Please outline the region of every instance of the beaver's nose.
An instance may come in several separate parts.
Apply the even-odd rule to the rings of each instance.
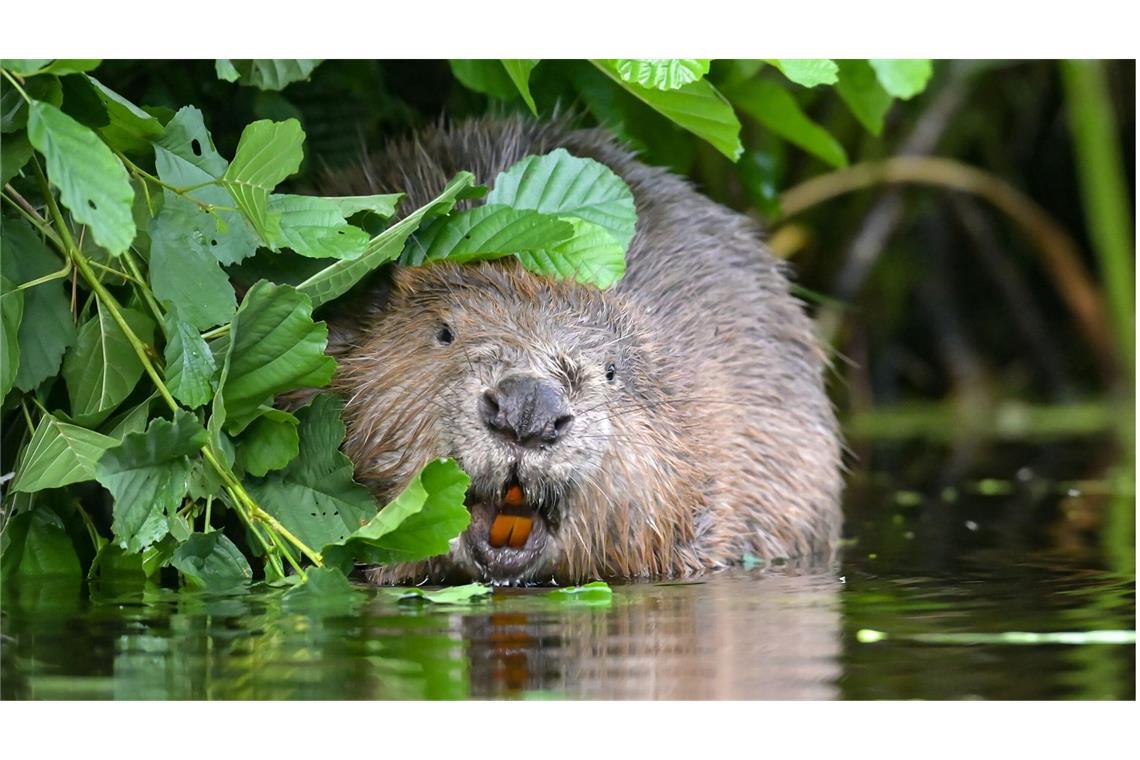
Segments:
[[[560,386],[531,375],[517,374],[504,377],[495,388],[485,391],[480,401],[480,411],[487,428],[523,446],[533,447],[553,443],[565,434],[574,418],[568,402]]]

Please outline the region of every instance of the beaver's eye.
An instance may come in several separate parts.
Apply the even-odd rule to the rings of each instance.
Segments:
[[[616,369],[615,364],[611,363],[606,366],[606,381],[612,382],[616,375]]]
[[[449,326],[445,324],[441,326],[436,335],[438,342],[443,345],[449,345],[453,342],[454,338],[453,334]]]

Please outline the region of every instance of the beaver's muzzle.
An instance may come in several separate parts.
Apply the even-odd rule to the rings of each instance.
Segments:
[[[511,443],[528,448],[544,447],[555,443],[567,433],[574,419],[573,411],[561,386],[533,374],[515,373],[503,377],[494,388],[485,391],[480,400],[480,413],[485,426],[492,432]]]

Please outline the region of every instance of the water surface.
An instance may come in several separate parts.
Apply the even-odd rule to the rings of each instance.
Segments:
[[[672,583],[617,584],[609,603],[558,603],[538,589],[497,590],[491,600],[460,607],[398,601],[371,589],[355,603],[334,602],[316,607],[288,602],[279,589],[256,588],[224,596],[152,587],[145,590],[39,584],[3,589],[0,695],[7,699],[315,699],[588,698],[969,699],[1135,698],[1135,647],[1131,644],[946,643],[938,635],[1116,631],[1135,631],[1134,493],[1129,456],[1109,441],[1087,438],[1063,443],[979,445],[966,448],[908,442],[855,446],[859,459],[848,488],[846,539],[841,560],[824,568],[769,563]]]

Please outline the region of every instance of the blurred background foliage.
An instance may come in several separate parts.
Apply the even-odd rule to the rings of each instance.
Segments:
[[[1130,61],[911,61],[891,72],[867,61],[717,61],[669,68],[669,80],[647,81],[645,90],[710,85],[740,121],[739,145],[706,123],[700,137],[651,107],[610,68],[581,61],[331,61],[104,62],[95,74],[108,86],[157,114],[191,103],[202,109],[221,154],[232,155],[243,126],[255,119],[299,118],[307,135],[306,160],[293,184],[301,190],[319,185],[322,172],[359,162],[366,151],[424,124],[492,113],[566,117],[584,126],[604,124],[647,160],[685,175],[706,195],[754,217],[767,229],[773,250],[791,263],[798,293],[812,308],[821,335],[833,349],[832,395],[852,432],[1020,435],[1037,431],[1131,430],[1134,350],[1135,64]]]

